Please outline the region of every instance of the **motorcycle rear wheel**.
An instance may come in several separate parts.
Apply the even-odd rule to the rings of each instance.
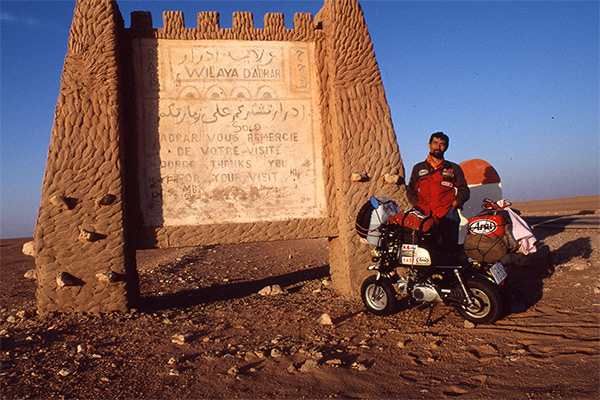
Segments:
[[[383,278],[377,279],[377,276],[373,275],[366,278],[363,282],[361,288],[361,296],[364,304],[369,312],[376,315],[383,316],[390,315],[394,310],[396,302],[396,293],[391,283],[387,279]]]
[[[458,313],[469,321],[478,324],[492,324],[501,316],[503,309],[503,302],[502,297],[498,289],[490,282],[482,280],[467,280],[466,285],[473,303],[470,307],[466,302],[458,306]]]

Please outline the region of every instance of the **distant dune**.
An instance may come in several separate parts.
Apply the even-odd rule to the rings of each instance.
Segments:
[[[581,214],[600,213],[600,196],[585,196],[583,197],[577,197],[558,199],[533,201],[517,202],[513,204],[513,208],[520,210],[525,215],[561,214]]]

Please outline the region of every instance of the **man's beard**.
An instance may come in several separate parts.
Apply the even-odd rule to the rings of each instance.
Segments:
[[[443,151],[437,149],[430,152],[430,154],[431,156],[436,158],[439,159],[443,159],[444,153]]]

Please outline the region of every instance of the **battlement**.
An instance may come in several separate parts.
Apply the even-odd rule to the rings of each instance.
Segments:
[[[234,12],[232,16],[232,28],[220,28],[219,12],[198,12],[197,17],[197,28],[185,28],[184,12],[174,11],[163,11],[163,20],[164,28],[153,28],[151,12],[137,11],[131,13],[131,26],[128,30],[133,37],[140,38],[173,39],[201,40],[218,39],[247,40],[311,41],[321,36],[321,29],[314,23],[312,13],[298,13],[294,14],[294,29],[285,29],[284,15],[280,13],[267,13],[264,17],[264,28],[255,28],[253,12]]]
[[[116,0],[77,0],[54,119],[35,237],[38,311],[43,312],[95,312],[124,311],[139,302],[139,280],[135,258],[137,248],[200,246],[229,243],[328,237],[332,283],[337,292],[356,297],[370,256],[367,247],[359,244],[352,218],[373,193],[399,200],[405,198],[405,186],[399,184],[404,173],[389,108],[366,24],[358,0],[326,0],[318,14],[296,13],[291,30],[285,27],[283,13],[266,13],[263,28],[256,29],[252,12],[233,12],[232,28],[221,28],[218,12],[199,12],[196,27],[186,27],[183,12],[163,12],[164,27],[154,29],[151,12],[133,12],[127,30]]]

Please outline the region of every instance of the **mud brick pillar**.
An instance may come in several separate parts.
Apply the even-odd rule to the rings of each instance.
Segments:
[[[36,265],[38,279],[37,302],[40,312],[59,311],[95,312],[127,309],[138,292],[138,284],[134,249],[129,248],[125,228],[122,147],[124,133],[121,115],[122,102],[120,94],[118,40],[123,28],[123,20],[115,2],[107,0],[78,1],[75,8],[55,116],[42,191],[42,199],[35,231]]]
[[[330,152],[335,185],[335,198],[333,206],[337,214],[338,236],[330,239],[330,267],[334,286],[339,293],[355,298],[359,296],[360,285],[366,274],[370,257],[369,248],[360,242],[355,230],[355,218],[361,206],[373,195],[390,197],[403,206],[407,205],[404,184],[404,171],[379,70],[362,10],[357,0],[325,0],[323,8],[315,18],[316,24],[321,24],[324,31],[327,75],[324,90],[328,106],[325,134],[329,136]]]

